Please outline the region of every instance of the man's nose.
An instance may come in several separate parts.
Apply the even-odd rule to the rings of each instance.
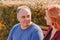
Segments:
[[[29,20],[30,19],[26,17],[25,20]]]

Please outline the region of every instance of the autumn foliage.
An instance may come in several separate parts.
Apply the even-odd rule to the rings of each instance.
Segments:
[[[10,30],[13,26],[14,24],[18,23],[16,16],[16,10],[18,6],[16,5],[9,6],[3,5],[5,6],[0,5],[0,40],[7,40],[8,35]],[[45,14],[45,10],[42,6],[42,5],[33,6],[29,5],[26,6],[29,6],[31,8],[32,14],[32,21],[37,24],[40,25],[46,25],[45,19],[44,18]],[[21,6],[20,4],[19,6]]]

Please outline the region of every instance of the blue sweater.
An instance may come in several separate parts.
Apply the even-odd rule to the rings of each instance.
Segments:
[[[31,24],[30,27],[24,30],[21,29],[21,24],[17,23],[19,24],[14,25],[10,32],[7,40],[43,40],[43,36],[44,38],[43,33],[40,27],[33,23],[32,22],[32,26]]]

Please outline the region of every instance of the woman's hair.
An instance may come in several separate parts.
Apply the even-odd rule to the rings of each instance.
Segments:
[[[46,11],[47,11],[50,18],[52,22],[52,25],[56,26],[55,27],[59,25],[60,27],[60,6],[58,5],[52,5],[45,7],[47,8]]]

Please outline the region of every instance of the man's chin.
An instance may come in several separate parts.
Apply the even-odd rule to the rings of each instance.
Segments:
[[[31,24],[27,24],[27,25],[24,26],[26,27],[31,26],[29,25]]]
[[[30,23],[25,23],[25,26],[30,26],[32,24]]]

